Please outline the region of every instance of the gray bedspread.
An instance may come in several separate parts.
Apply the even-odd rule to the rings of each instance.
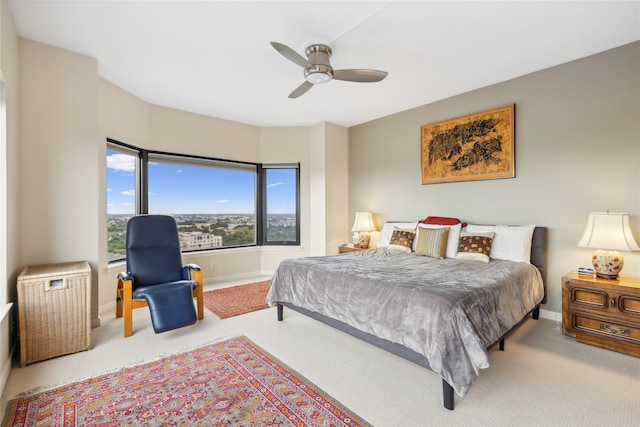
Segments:
[[[496,342],[543,299],[544,291],[542,278],[537,268],[527,263],[492,260],[488,263],[476,261],[451,259],[437,259],[381,248],[373,250],[330,256],[287,259],[281,263],[274,274],[266,303],[286,302],[334,318],[362,331],[404,346],[425,356],[433,370],[451,385],[459,396],[464,396],[481,369],[489,367],[487,347]]]

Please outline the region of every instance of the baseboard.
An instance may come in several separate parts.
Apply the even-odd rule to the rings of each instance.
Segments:
[[[99,306],[99,312],[102,313],[113,313],[113,316],[115,316],[116,305],[115,301],[112,301],[112,302]]]
[[[557,312],[548,310],[540,309],[540,317],[558,322],[562,322],[562,313]]]
[[[207,278],[204,279],[203,284],[205,288],[210,285],[214,285],[220,283],[249,279],[253,279],[260,276],[264,275],[268,275],[261,272],[249,272],[247,273],[242,273],[230,275],[222,276],[215,276],[207,279]]]
[[[4,362],[0,375],[1,375],[0,379],[2,386],[2,392],[4,392],[4,386],[8,379],[12,369],[13,365],[13,356],[17,349],[17,342],[14,342],[11,346],[8,357]]]

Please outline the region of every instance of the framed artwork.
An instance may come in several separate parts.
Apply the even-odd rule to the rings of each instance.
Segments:
[[[514,104],[443,121],[421,126],[421,156],[422,184],[494,179],[515,177],[514,134]]]

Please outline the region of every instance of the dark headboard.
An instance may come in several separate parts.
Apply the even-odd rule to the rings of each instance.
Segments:
[[[547,237],[548,231],[547,227],[535,227],[532,238],[531,257],[531,264],[535,265],[540,271],[545,287],[545,295],[542,303],[546,303],[546,293],[547,285],[546,287],[547,253]]]

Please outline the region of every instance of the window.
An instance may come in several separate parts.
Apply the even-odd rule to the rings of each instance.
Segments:
[[[127,220],[142,210],[137,208],[140,204],[137,196],[139,192],[137,191],[139,178],[139,152],[125,147],[113,144],[108,144],[106,157],[107,185],[107,230],[108,258],[109,262],[125,259],[125,238]]]
[[[124,260],[125,254],[126,223],[131,216],[143,213],[172,215],[176,220],[183,252],[267,244],[272,245],[299,245],[299,165],[262,165],[178,154],[154,152],[140,149],[108,139],[107,150],[107,188],[108,250],[110,262]]]
[[[246,164],[226,162],[209,159],[183,157],[178,159],[175,155],[149,154],[148,171],[148,213],[167,214],[176,218],[179,231],[182,251],[256,245],[256,220],[257,168],[256,164]]]
[[[299,203],[298,191],[299,185],[299,165],[264,165],[263,172],[265,185],[264,212],[263,218],[265,231],[264,244],[275,245],[299,245],[300,238],[299,233]]]

